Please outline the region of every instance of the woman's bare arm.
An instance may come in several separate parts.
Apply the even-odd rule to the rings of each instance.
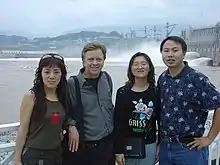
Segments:
[[[33,94],[29,92],[23,96],[22,102],[20,108],[20,126],[18,130],[16,141],[15,156],[15,161],[17,162],[21,162],[21,156],[23,148],[25,144],[26,138],[28,132],[31,115],[33,110],[34,102],[34,94]]]

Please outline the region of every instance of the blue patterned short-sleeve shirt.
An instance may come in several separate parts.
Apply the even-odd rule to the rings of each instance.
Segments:
[[[220,107],[220,94],[214,86],[205,75],[197,71],[190,67],[185,63],[186,65],[179,75],[175,77],[171,77],[168,70],[161,74],[158,80],[158,87],[160,98],[160,106],[161,114],[160,131],[162,136],[172,137],[177,135],[182,136],[203,136],[205,128],[204,127],[208,114],[208,110],[214,110]]]

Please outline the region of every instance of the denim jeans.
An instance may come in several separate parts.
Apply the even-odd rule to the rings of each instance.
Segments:
[[[155,164],[156,148],[157,148],[156,143],[151,143],[153,144],[148,144],[145,146],[146,154],[146,158],[142,159],[131,159],[129,158],[128,160],[128,157],[125,161],[125,164],[128,165],[153,165]]]
[[[174,142],[162,141],[160,145],[160,146],[159,165],[208,165],[209,152],[208,147],[204,148],[200,150],[194,149],[190,150],[187,144],[179,142]]]

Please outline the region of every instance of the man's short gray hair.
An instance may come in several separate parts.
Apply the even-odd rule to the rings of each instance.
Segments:
[[[82,51],[81,56],[82,60],[84,60],[85,53],[89,51],[92,51],[100,49],[102,52],[104,56],[104,59],[106,59],[106,51],[107,53],[106,46],[105,45],[98,42],[89,42],[91,43],[87,43],[84,47]]]

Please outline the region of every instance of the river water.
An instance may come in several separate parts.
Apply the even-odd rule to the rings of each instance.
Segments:
[[[0,59],[0,124],[15,122],[19,122],[19,108],[21,100],[24,94],[32,87],[34,76],[35,70],[37,66],[39,59]],[[122,60],[120,59],[107,60],[103,69],[107,71],[111,74],[114,83],[113,102],[115,99],[115,93],[118,88],[128,79],[126,77],[128,62],[122,62],[124,61],[128,61],[128,57]],[[220,78],[218,77],[220,74],[220,67],[194,66],[192,67],[207,75],[215,86],[220,90]],[[80,68],[82,67],[80,59],[65,59],[68,72],[68,77],[73,74],[77,74]],[[1,133],[0,139],[0,143],[6,143],[15,141],[16,136],[16,132],[8,132],[4,133]],[[161,62],[157,63],[158,59],[152,59],[155,65],[156,74],[156,78],[167,68],[161,64]],[[210,156],[214,159],[216,158],[218,149],[216,140],[210,147],[212,155]],[[212,118],[210,114],[206,127],[208,131],[210,127]],[[2,161],[9,153],[5,152],[0,154],[0,161]]]
[[[34,75],[39,59],[1,59],[0,62],[0,120],[0,124],[19,121],[19,108],[22,97],[24,93],[28,91],[31,87],[33,83]],[[126,80],[126,75],[128,62],[123,62],[119,60],[107,60],[105,64],[104,69],[108,71],[111,75],[114,83],[114,87],[113,100],[115,99],[115,92],[119,86],[123,85]],[[214,67],[201,66],[197,66],[193,67],[200,71],[207,75],[213,83],[220,90],[220,78],[217,76],[220,75],[220,68]],[[68,77],[73,74],[77,74],[82,65],[80,59],[66,59],[66,63],[68,71]],[[156,66],[156,78],[158,78],[159,74],[163,72],[166,69],[165,66]]]

